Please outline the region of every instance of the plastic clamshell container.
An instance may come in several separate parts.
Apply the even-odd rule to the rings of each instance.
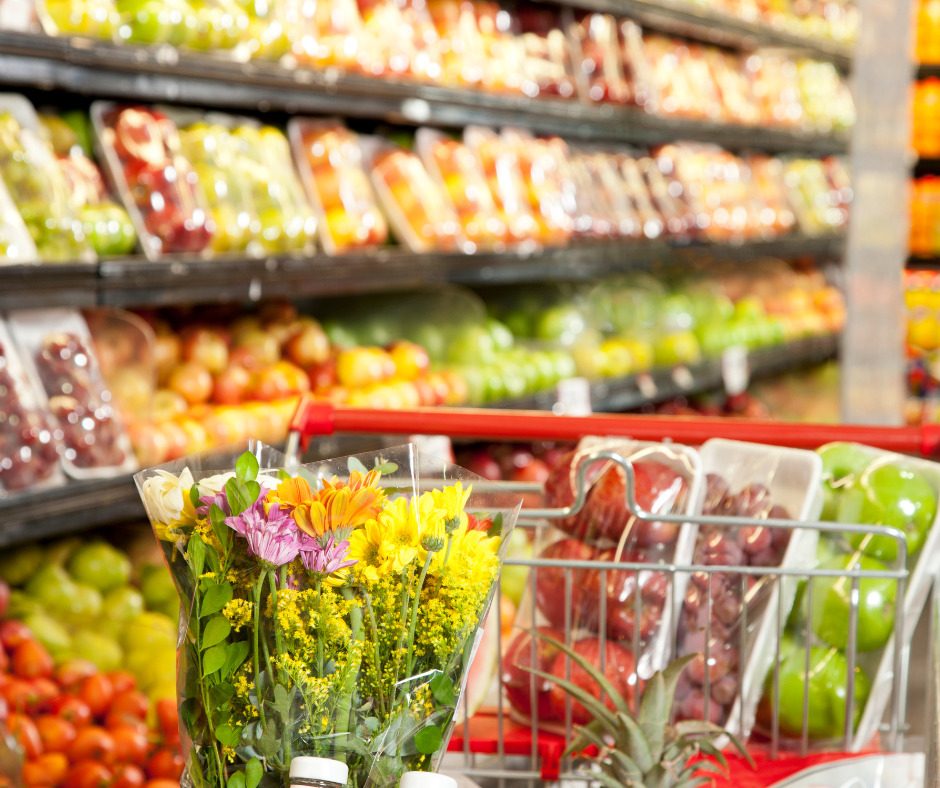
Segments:
[[[134,223],[143,251],[148,259],[156,260],[169,254],[209,255],[211,251],[214,233],[214,222],[195,182],[196,175],[182,153],[176,124],[159,110],[144,106],[125,106],[110,102],[94,102],[91,108],[91,118],[96,135],[99,157]]]
[[[37,249],[4,183],[0,177],[0,266],[7,264],[22,264],[39,262]]]
[[[40,260],[44,262],[95,262],[96,255],[87,242],[76,208],[71,203],[64,177],[56,163],[53,151],[43,138],[39,118],[32,104],[23,96],[16,94],[0,94],[0,176],[33,240]]]
[[[305,190],[317,216],[321,242],[327,255],[337,255],[360,249],[382,246],[388,238],[388,225],[379,208],[366,171],[358,135],[347,129],[339,119],[321,119],[295,118],[288,123],[288,134],[295,163]]]
[[[893,634],[881,650],[859,654],[857,662],[867,673],[871,682],[871,689],[852,742],[851,751],[858,752],[869,746],[877,733],[890,698],[895,669],[894,660],[895,635]],[[936,568],[935,558],[940,552],[940,505],[938,511],[921,550],[908,560],[909,575],[903,604],[903,648],[909,648],[917,624],[926,601]],[[859,444],[849,444],[873,461],[886,461],[904,468],[915,470],[924,475],[940,498],[940,464],[917,458],[880,450]]]
[[[888,753],[850,758],[828,763],[818,764],[802,770],[783,780],[774,783],[768,788],[920,788],[925,785],[926,757],[924,753]]]
[[[751,484],[761,484],[770,491],[772,503],[785,507],[795,522],[817,520],[822,508],[820,489],[822,461],[816,452],[720,439],[710,439],[700,449],[703,474],[717,474],[723,477],[733,493]],[[753,726],[765,679],[774,659],[777,631],[776,610],[782,610],[787,615],[793,604],[799,580],[799,576],[785,576],[773,583],[771,592],[753,629],[745,634],[745,654],[741,656],[740,687],[724,726],[733,735],[745,740]],[[792,531],[779,568],[798,571],[810,569],[814,563],[819,534],[815,529],[801,528]]]
[[[0,317],[0,389],[3,393],[0,402],[0,498],[25,490],[40,490],[61,485],[65,482],[59,452],[59,443],[54,421],[46,406],[44,397],[35,386],[22,362],[4,320]],[[23,439],[23,434],[28,431],[31,439],[28,445]]]
[[[428,173],[417,154],[375,137],[362,138],[365,157],[369,164],[371,181],[398,240],[413,252],[449,252],[458,248],[460,226],[457,213]]]
[[[36,391],[44,395],[43,405],[47,407],[65,434],[63,438],[62,465],[67,475],[80,480],[106,478],[135,471],[137,466],[129,439],[123,429],[117,410],[111,403],[111,396],[102,379],[94,352],[93,339],[83,316],[78,310],[62,309],[28,310],[9,313],[8,323],[25,369]],[[96,451],[100,455],[85,461],[80,458],[79,446],[83,441],[88,452]],[[99,451],[96,445],[105,438],[112,444]],[[49,347],[53,340],[61,346],[58,352]],[[90,427],[82,422],[90,418],[94,422]],[[70,401],[74,401],[76,408],[70,411]],[[43,357],[46,350],[50,350],[50,358]]]
[[[693,522],[695,513],[700,512],[705,488],[700,455],[695,449],[680,444],[637,441],[616,438],[586,437],[579,442],[577,452],[586,455],[594,451],[609,451],[617,453],[632,463],[643,460],[662,464],[684,480],[685,489],[677,509],[675,501],[657,512],[690,516],[688,521],[679,528],[675,538],[665,545],[659,544],[639,549],[644,555],[638,562],[649,566],[649,574],[656,574],[657,567],[673,564],[686,565],[691,562],[698,526]],[[647,636],[640,636],[640,651],[637,655],[636,670],[642,679],[648,679],[653,673],[666,667],[669,661],[675,626],[675,600],[684,598],[688,577],[675,572],[674,582],[665,581],[666,590],[662,608],[653,631]],[[638,547],[623,536],[617,544],[607,538],[587,542],[558,527],[557,522],[549,519],[548,524],[557,523],[545,541],[537,545],[536,549],[545,548],[564,540],[579,541],[590,549],[602,550],[611,549],[624,553],[634,552]],[[530,592],[524,596],[515,621],[526,622],[513,630],[513,640],[521,632],[520,627],[532,624],[554,626]],[[572,609],[569,614],[572,627],[571,643],[582,637],[599,637],[610,628],[608,622],[596,621],[589,627],[579,623],[578,610]],[[564,732],[564,723],[554,719],[544,719],[541,715],[537,723],[542,730]],[[613,638],[609,633],[604,636],[607,643],[620,644],[632,652],[633,639]],[[510,715],[519,722],[530,724],[532,719],[510,704]],[[631,587],[631,594],[643,586],[642,571]],[[611,597],[612,580],[608,577],[606,589],[598,591]],[[604,460],[604,470],[615,467],[611,461]],[[633,562],[632,558],[624,557],[619,562]],[[625,575],[632,575],[631,570],[622,570]],[[533,697],[532,706],[540,705]],[[607,570],[612,575],[619,570]],[[626,516],[626,503],[622,510]]]
[[[492,249],[504,250],[509,230],[497,207],[479,162],[473,152],[461,141],[454,139],[435,129],[421,128],[416,132],[414,148],[431,177],[456,211],[461,227],[461,249],[467,252]]]

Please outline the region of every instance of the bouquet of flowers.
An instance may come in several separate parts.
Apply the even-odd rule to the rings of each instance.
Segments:
[[[411,445],[375,454],[311,464],[287,473],[282,454],[258,446],[225,461],[190,458],[139,473],[135,480],[183,601],[177,664],[181,730],[188,753],[185,779],[198,788],[249,788],[285,784],[291,760],[297,754],[334,758],[348,763],[352,788],[396,786],[403,771],[436,769],[453,726],[457,706],[520,505],[518,497],[499,492],[482,493],[470,472],[426,458]]]

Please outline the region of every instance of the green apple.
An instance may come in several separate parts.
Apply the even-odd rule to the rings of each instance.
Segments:
[[[66,657],[72,653],[72,640],[66,628],[54,617],[44,612],[36,611],[23,616],[23,622],[33,633],[37,639],[49,651],[51,656],[57,661]]]
[[[656,364],[660,366],[673,366],[679,364],[697,363],[701,358],[701,349],[695,334],[691,331],[680,331],[660,338],[654,345],[655,359]]]
[[[130,561],[124,553],[102,540],[97,540],[83,546],[72,555],[68,563],[68,570],[77,581],[92,587],[103,593],[128,583],[131,573]]]
[[[553,341],[567,346],[575,343],[587,327],[587,322],[581,310],[573,304],[560,304],[543,311],[536,319],[534,329],[536,338]]]
[[[154,687],[168,684],[173,681],[176,673],[176,649],[163,645],[149,649],[139,649],[127,652],[124,661],[124,667],[137,677],[140,689],[147,693]]]
[[[58,540],[46,548],[45,562],[64,567],[67,563],[75,551],[82,546],[84,540],[78,537],[71,537]]]
[[[75,583],[73,591],[73,601],[71,611],[76,618],[87,621],[96,618],[101,615],[103,607],[102,595],[96,588],[78,583]]]
[[[33,574],[25,587],[27,593],[42,604],[48,611],[58,614],[71,614],[75,595],[76,585],[69,575],[62,567],[52,564],[47,564]]]
[[[892,464],[875,464],[867,469],[843,494],[838,507],[837,518],[840,522],[895,526],[906,533],[908,556],[914,556],[920,551],[937,513],[937,492],[921,473]],[[897,558],[897,541],[886,536],[852,535],[848,541],[867,555],[882,561],[891,562]]]
[[[763,302],[759,298],[752,296],[748,296],[738,300],[734,305],[734,314],[735,318],[745,320],[758,320],[765,317],[766,313]]]
[[[136,617],[144,612],[145,606],[143,595],[136,589],[130,586],[124,586],[111,590],[104,598],[102,608],[102,614],[109,621],[122,622]]]
[[[432,361],[438,364],[446,359],[447,339],[445,334],[440,327],[430,323],[423,323],[415,328],[411,333],[411,340],[424,347]]]
[[[111,638],[97,632],[86,630],[78,630],[72,637],[71,653],[74,657],[85,659],[93,663],[103,672],[111,672],[120,669],[123,663],[123,652],[117,642]]]
[[[862,578],[858,582],[857,652],[864,652],[877,650],[886,644],[892,633],[894,625],[897,581],[885,578]],[[851,578],[819,576],[812,579],[812,625],[814,633],[826,643],[844,650],[848,647],[849,628],[853,582]],[[854,555],[842,555],[824,562],[818,568],[825,569],[876,571],[886,571],[887,567],[882,563],[866,556]]]
[[[360,344],[355,332],[351,327],[334,321],[326,321],[322,326],[332,346],[344,348],[349,348],[354,347]]]
[[[162,606],[168,601],[173,601],[177,599],[177,592],[169,571],[164,565],[146,564],[141,567],[140,574],[140,589],[147,607],[153,609]]]
[[[121,638],[121,646],[126,652],[155,650],[161,647],[170,647],[175,649],[177,637],[177,628],[168,616],[155,612],[145,612],[128,621],[123,630]]]
[[[12,587],[20,586],[28,581],[44,562],[44,552],[35,542],[20,547],[0,552],[0,577]]]
[[[500,358],[496,363],[497,370],[502,379],[506,397],[510,399],[517,399],[522,397],[526,394],[527,386],[526,378],[515,362]]]
[[[495,346],[498,351],[508,351],[514,346],[514,337],[512,332],[507,325],[493,318],[488,318],[485,322],[485,326],[492,338]]]
[[[869,449],[852,443],[837,442],[828,444],[817,450],[822,462],[822,473],[821,477],[824,499],[824,503],[821,520],[836,520],[841,494],[864,470],[871,462],[872,456]]]
[[[459,364],[471,364],[476,363],[491,364],[496,361],[497,353],[496,345],[491,334],[485,327],[477,325],[469,325],[462,328],[451,340],[447,349],[447,359],[450,363]]]
[[[807,675],[805,649],[799,648],[782,661],[780,668],[779,705],[780,730],[786,735],[797,736],[802,735],[804,691],[808,683],[807,731],[811,740],[841,737],[844,732],[847,698],[848,663],[843,653],[835,648],[812,647],[810,653],[810,668]],[[870,682],[862,669],[856,665],[854,681],[853,730],[857,725],[870,690]],[[769,693],[765,686],[765,703]],[[767,680],[772,681],[772,670]]]
[[[461,376],[467,385],[468,393],[468,404],[473,405],[484,403],[486,396],[486,384],[485,377],[481,369],[474,365],[463,365],[452,368]]]
[[[568,379],[577,375],[577,366],[575,361],[570,352],[562,350],[553,350],[548,351],[555,370],[555,377],[556,381]]]

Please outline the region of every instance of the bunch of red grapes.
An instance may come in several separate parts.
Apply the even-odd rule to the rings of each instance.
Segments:
[[[716,572],[695,572],[692,576],[687,588],[678,627],[678,655],[696,654],[681,677],[676,694],[677,706],[676,711],[678,719],[707,719],[717,724],[723,723],[738,693],[742,656],[739,648],[743,634],[739,629],[744,608],[753,609],[760,596],[751,597],[759,576]],[[790,530],[760,526],[729,527],[701,526],[698,533],[693,563],[702,566],[735,566],[768,567],[780,565],[790,539]],[[774,504],[770,490],[762,484],[750,484],[733,493],[726,479],[716,474],[709,474],[703,511],[704,515],[768,519],[792,519],[785,507]]]

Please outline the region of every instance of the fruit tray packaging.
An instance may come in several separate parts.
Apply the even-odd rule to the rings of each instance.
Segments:
[[[556,97],[564,99],[575,98],[576,86],[573,75],[571,52],[568,40],[561,26],[558,12],[554,9],[532,3],[522,3],[517,7],[522,51],[522,72],[526,78],[521,92],[530,97]]]
[[[569,40],[579,93],[584,100],[596,103],[606,102],[617,104],[630,104],[631,91],[623,67],[617,21],[612,15],[597,13],[578,13],[568,25]]]
[[[518,35],[518,22],[514,9],[490,0],[474,0],[472,5],[482,45],[484,69],[483,76],[483,85],[486,90],[502,93],[521,93],[525,82],[523,50]]]
[[[784,162],[784,183],[790,204],[794,211],[800,231],[807,236],[818,236],[839,231],[847,222],[847,215],[839,201],[840,193],[832,189],[822,163],[814,159],[795,159]]]
[[[60,462],[58,429],[46,407],[42,396],[37,393],[20,359],[4,320],[0,317],[0,498],[24,490],[38,490],[59,485],[65,481]]]
[[[377,137],[363,137],[362,142],[364,155],[375,191],[397,239],[413,252],[449,252],[457,249],[461,240],[459,232],[460,225],[456,211],[428,173],[417,154]]]
[[[683,187],[677,176],[673,161],[665,157],[642,156],[637,161],[637,165],[642,175],[654,207],[663,219],[666,234],[674,237],[694,236],[698,230],[695,214],[691,207],[683,197]]]
[[[484,45],[472,4],[461,0],[429,0],[427,6],[439,38],[444,72],[443,81],[448,86],[478,86],[482,85],[486,67]]]
[[[626,509],[625,471],[612,460],[594,461],[587,470],[585,504],[575,516],[552,521],[553,527],[535,546],[541,559],[646,563],[649,570],[533,568],[530,580],[534,593],[523,599],[516,619],[519,623],[503,658],[503,684],[514,717],[526,720],[537,715],[540,726],[549,730],[563,728],[567,713],[566,694],[549,680],[538,677],[532,682],[529,667],[564,678],[569,670],[572,681],[593,692],[596,688],[578,667],[548,642],[532,639],[531,631],[568,643],[588,660],[603,666],[609,679],[628,700],[642,683],[669,661],[673,629],[674,599],[684,597],[686,577],[657,570],[658,565],[689,562],[695,541],[696,525],[637,521]],[[700,458],[696,450],[680,445],[591,437],[582,439],[575,450],[558,459],[545,483],[544,506],[561,509],[574,503],[579,464],[596,451],[613,451],[633,463],[637,504],[649,512],[691,514],[701,507],[702,479]],[[578,702],[570,704],[574,724],[589,723],[588,713]],[[571,607],[564,604],[570,592]]]
[[[178,126],[164,113],[146,106],[124,106],[109,102],[95,102],[91,108],[92,122],[105,171],[117,190],[134,223],[144,252],[148,259],[155,260],[170,254],[208,255],[212,251],[216,233],[215,222],[197,181],[197,175],[183,154]]]
[[[13,311],[8,317],[9,327],[25,368],[37,391],[44,394],[47,406],[61,431],[62,463],[66,474],[77,479],[107,478],[136,470],[136,465],[129,441],[112,400],[111,393],[104,384],[94,350],[92,337],[81,312],[67,309]]]
[[[53,152],[42,136],[42,130],[36,110],[25,97],[13,94],[0,94],[0,175],[32,238],[42,262],[95,262],[96,256],[85,238],[82,224],[69,198],[68,190],[61,172],[56,166]]]
[[[388,238],[388,225],[378,206],[375,194],[367,174],[359,137],[336,119],[316,120],[296,117],[288,123],[288,133],[294,158],[305,190],[317,216],[320,239],[327,254],[336,255],[359,249],[384,245]]]
[[[726,121],[747,125],[756,125],[760,119],[760,113],[752,93],[752,87],[746,73],[740,55],[709,47],[705,53],[705,59],[710,69],[714,83],[718,90],[722,108],[721,116]]]
[[[803,109],[800,103],[800,95],[797,70],[793,61],[781,53],[765,49],[750,55],[745,62],[746,70],[760,114],[760,124],[793,128],[801,126],[804,122]]]
[[[383,65],[376,52],[370,52],[369,39],[363,29],[363,23],[356,0],[310,0],[297,3],[297,18],[294,23],[292,54],[301,66],[319,68],[336,68],[350,71],[370,73],[375,69],[381,70]]]
[[[77,209],[86,239],[99,257],[126,255],[134,251],[137,244],[137,235],[127,211],[111,198],[101,171],[85,147],[89,141],[84,132],[88,129],[87,120],[83,113],[76,113],[72,120],[74,127],[59,114],[40,114],[40,119],[44,133],[50,142],[59,167],[64,177],[72,205]]]
[[[547,246],[559,246],[568,243],[574,231],[578,209],[576,184],[570,171],[570,151],[566,142],[558,137],[543,138],[535,137],[525,130],[514,128],[503,128],[500,137],[516,154],[525,187],[529,205],[538,225],[538,236],[541,243]]]
[[[798,577],[695,573],[687,585],[684,598],[677,601],[677,656],[698,655],[684,672],[677,695],[676,714],[678,719],[709,719],[745,741],[751,730],[765,677],[774,657],[778,609],[786,616],[794,603]],[[699,449],[706,482],[702,513],[706,515],[803,521],[817,519],[822,506],[819,484],[822,463],[817,453],[712,438]],[[695,565],[760,566],[797,570],[809,570],[819,537],[817,529],[783,529],[748,526],[735,527],[731,521],[724,527],[700,525],[693,560]]]
[[[646,181],[641,167],[642,159],[637,155],[618,153],[613,155],[613,162],[617,169],[624,191],[624,198],[630,201],[640,223],[642,237],[653,240],[660,237],[667,231],[667,223],[654,204],[650,188]]]
[[[432,20],[425,4],[419,0],[358,0],[358,7],[363,23],[363,33],[373,54],[371,75],[391,78],[433,83],[441,82],[443,75],[443,68],[440,43]]]
[[[469,253],[479,250],[504,250],[508,239],[508,229],[505,219],[494,200],[480,162],[466,144],[437,130],[422,127],[416,132],[414,149],[442,194],[446,195],[449,204],[455,209],[461,228],[461,248]]]
[[[39,261],[35,244],[24,222],[2,180],[0,178],[0,265],[9,264],[35,263]]]
[[[530,204],[525,181],[516,150],[493,130],[477,126],[467,126],[463,133],[463,140],[475,154],[483,169],[492,194],[499,208],[505,216],[513,243],[526,250],[535,248],[538,240],[539,226]]]
[[[312,251],[316,225],[312,210],[306,202],[291,162],[289,146],[282,132],[252,119],[220,113],[163,107],[158,108],[177,126],[181,153],[192,168],[200,200],[209,207],[210,216],[215,228],[210,247],[215,254],[244,253],[256,257],[271,254]]]
[[[851,443],[835,443],[819,448],[823,463],[822,486],[823,500],[822,521],[833,521],[833,528],[820,536],[816,562],[819,569],[876,571],[900,568],[896,541],[885,536],[839,532],[838,522],[896,526],[907,534],[908,572],[903,603],[901,648],[908,650],[936,569],[934,558],[940,548],[940,528],[937,524],[940,489],[940,464]],[[803,590],[789,620],[780,646],[782,699],[789,691],[803,695],[806,647],[810,645],[810,743],[820,747],[842,739],[846,708],[847,655],[851,584],[850,579],[815,577],[811,594]],[[869,747],[877,734],[890,699],[895,669],[896,605],[897,583],[893,579],[862,578],[859,582],[859,617],[857,629],[853,753]],[[783,744],[798,746],[802,735],[801,701],[798,710],[787,709],[781,700],[780,727]],[[757,716],[760,726],[769,729],[772,703],[766,690]]]
[[[784,183],[784,165],[781,159],[764,155],[754,155],[747,158],[747,165],[750,171],[753,184],[765,206],[769,209],[768,220],[762,223],[762,230],[776,235],[792,232],[796,225],[796,217],[790,205]]]

